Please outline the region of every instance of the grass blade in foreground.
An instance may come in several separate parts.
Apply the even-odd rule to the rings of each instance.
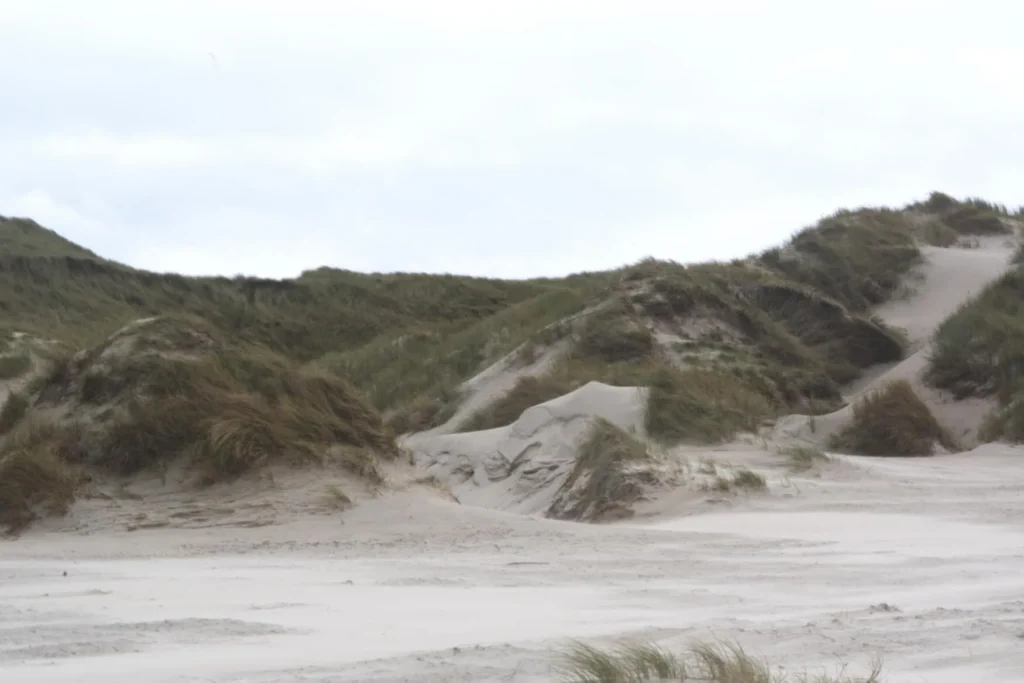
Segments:
[[[562,664],[559,671],[563,683],[852,683],[882,683],[881,666],[877,661],[867,675],[856,677],[847,676],[845,667],[835,674],[801,674],[791,675],[783,672],[773,673],[768,664],[749,655],[737,644],[713,645],[704,643],[696,644],[687,652],[680,654],[670,652],[652,644],[624,645],[609,649],[602,649],[576,642],[562,656]]]

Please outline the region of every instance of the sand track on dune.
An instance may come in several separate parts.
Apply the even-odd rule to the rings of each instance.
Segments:
[[[844,391],[845,399],[850,402],[894,380],[907,380],[939,421],[964,448],[977,446],[977,432],[985,417],[996,406],[992,399],[955,400],[951,394],[929,386],[924,378],[930,352],[930,339],[942,322],[1007,270],[1014,251],[1015,241],[1004,236],[980,238],[975,247],[923,247],[924,262],[907,281],[904,296],[877,307],[872,313],[891,326],[904,332],[909,342],[909,355],[902,361],[870,368]],[[836,412],[811,419],[803,415],[787,416],[778,421],[771,433],[773,438],[785,441],[801,441],[825,447],[831,436],[850,423],[853,409],[848,405]]]

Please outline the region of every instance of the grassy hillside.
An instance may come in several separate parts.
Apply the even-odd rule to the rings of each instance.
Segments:
[[[203,317],[228,334],[265,345],[296,360],[307,361],[333,351],[356,348],[382,334],[422,324],[442,324],[456,330],[520,302],[541,295],[553,288],[552,284],[424,274],[364,274],[325,268],[309,272],[296,279],[282,281],[253,278],[197,278],[145,272],[102,259],[27,220],[1,219],[0,228],[0,326],[67,341],[76,349],[99,341],[131,320],[168,313],[186,313]]]
[[[842,406],[840,386],[856,378],[865,367],[902,358],[903,342],[897,334],[866,314],[869,308],[897,295],[903,278],[922,260],[920,244],[948,245],[968,236],[1011,233],[1006,210],[974,202],[962,204],[939,194],[903,210],[877,209],[843,210],[796,234],[786,245],[740,261],[687,266],[653,260],[622,270],[598,310],[562,330],[572,349],[547,374],[524,378],[500,401],[483,409],[462,426],[467,430],[506,425],[528,407],[593,381],[651,386],[646,428],[652,435],[670,441],[706,442],[727,439],[740,429],[754,429],[762,419],[786,412],[827,412]]]
[[[64,257],[96,261],[104,261],[94,253],[71,242],[53,231],[43,227],[30,219],[16,218],[7,218],[0,215],[0,253],[5,257],[44,257],[59,258]]]
[[[548,350],[561,339],[569,350],[546,376],[516,389],[502,405],[472,419],[475,426],[507,421],[523,403],[576,387],[589,380],[650,384],[666,409],[653,409],[651,419],[668,438],[715,438],[782,410],[829,410],[839,404],[838,388],[869,365],[902,357],[901,339],[867,314],[869,308],[895,295],[903,276],[921,260],[920,243],[948,245],[965,236],[1006,232],[1006,209],[976,200],[959,201],[937,193],[901,209],[873,208],[840,211],[795,234],[785,245],[743,260],[690,266],[652,259],[614,271],[523,281],[417,274],[364,274],[330,268],[312,270],[295,279],[197,278],[145,272],[105,260],[26,220],[2,220],[0,229],[0,326],[66,341],[72,349],[96,343],[132,319],[169,313],[197,315],[233,339],[263,345],[291,360],[350,379],[399,430],[426,428],[450,416],[458,403],[460,383],[517,348],[526,357]],[[712,397],[686,387],[715,387]],[[694,411],[708,419],[694,421]]]
[[[707,443],[724,440],[782,412],[825,412],[841,405],[840,387],[871,365],[902,359],[905,342],[870,313],[871,307],[898,295],[903,278],[922,260],[921,244],[949,245],[972,236],[1010,234],[1016,226],[1005,209],[976,200],[958,201],[938,193],[901,209],[870,208],[838,212],[797,233],[782,247],[732,262],[691,265],[652,259],[613,271],[525,281],[418,274],[363,274],[322,267],[295,279],[195,278],[146,272],[104,259],[27,220],[0,219],[0,381],[24,381],[0,412],[0,523],[16,528],[40,514],[66,509],[89,478],[185,463],[200,484],[215,481],[272,463],[338,464],[371,481],[380,481],[380,463],[398,456],[394,432],[438,425],[459,406],[463,383],[499,359],[508,358],[512,370],[528,368],[539,357],[549,362],[461,425],[463,429],[508,425],[527,408],[593,381],[650,388],[646,430],[656,439]],[[1024,440],[1024,250],[1018,267],[942,325],[930,369],[930,380],[961,395],[997,395],[1003,410],[989,424],[991,434]],[[578,479],[596,489],[629,487],[603,470]],[[944,439],[917,413],[927,443]],[[869,435],[877,441],[901,435],[891,429]],[[881,399],[860,411],[888,412]],[[636,443],[623,441],[620,448],[640,454]]]
[[[978,397],[995,397],[1000,408],[990,418],[981,435],[985,440],[1003,438],[1019,442],[1024,441],[1024,245],[1016,253],[1014,267],[946,320],[937,331],[932,355],[929,361],[927,379],[935,386],[951,391],[957,398]]]
[[[300,465],[336,464],[376,484],[384,481],[378,463],[399,456],[394,437],[377,412],[344,379],[301,371],[294,363],[264,347],[233,341],[203,320],[171,315],[128,326],[93,348],[57,362],[14,395],[0,413],[0,524],[17,530],[43,512],[65,510],[89,476],[122,476],[183,462],[193,484],[202,485],[225,480],[272,463]]]

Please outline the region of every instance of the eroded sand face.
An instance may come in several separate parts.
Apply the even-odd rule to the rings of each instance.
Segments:
[[[746,647],[790,668],[834,666],[839,657],[856,668],[881,654],[892,683],[960,681],[1018,683],[1024,662],[1024,451],[988,445],[972,453],[911,460],[846,459],[802,475],[789,475],[775,456],[752,447],[712,453],[715,460],[753,464],[769,478],[769,494],[698,500],[684,490],[662,499],[629,524],[598,526],[532,519],[440,501],[417,491],[387,496],[336,516],[299,518],[271,527],[102,531],[87,535],[41,532],[4,544],[0,564],[0,679],[15,681],[237,681],[495,681],[536,682],[552,680],[550,653],[570,636],[603,639],[638,635],[681,647],[694,637],[736,638]]]

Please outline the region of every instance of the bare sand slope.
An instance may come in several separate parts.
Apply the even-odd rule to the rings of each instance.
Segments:
[[[511,390],[523,378],[543,375],[565,354],[569,347],[568,342],[562,341],[548,348],[539,356],[530,363],[524,364],[519,361],[519,349],[505,356],[472,378],[463,383],[460,387],[462,394],[460,403],[455,413],[444,423],[430,430],[418,434],[421,438],[426,435],[441,435],[454,433],[463,422],[479,410],[485,408]]]
[[[743,460],[769,475],[770,492],[754,497],[721,496],[710,506],[682,490],[658,501],[658,516],[616,525],[586,525],[531,518],[441,501],[411,492],[386,495],[340,515],[283,519],[271,527],[98,531],[88,535],[38,531],[2,546],[0,558],[0,681],[77,683],[196,682],[488,682],[536,683],[553,680],[551,651],[572,636],[596,640],[641,635],[671,647],[695,637],[733,638],[793,670],[850,661],[854,672],[876,654],[885,658],[890,683],[1020,683],[1024,656],[1024,451],[987,445],[976,452],[911,460],[842,458],[823,472],[792,475],[777,467],[776,457],[752,447],[711,453],[718,461]]]
[[[904,331],[910,343],[910,355],[903,361],[870,369],[858,380],[845,389],[846,399],[851,401],[893,380],[908,380],[942,425],[966,448],[977,446],[976,435],[982,421],[995,404],[991,400],[973,399],[957,401],[947,393],[928,386],[923,379],[927,365],[931,338],[938,326],[962,305],[1007,271],[1016,245],[1014,240],[1002,236],[979,239],[976,247],[923,247],[925,262],[908,280],[905,286],[906,295],[876,308],[873,312],[890,325]],[[771,436],[786,441],[801,441],[823,446],[833,434],[847,425],[852,417],[852,409],[848,406],[831,414],[811,419],[802,415],[793,415],[779,420]]]
[[[632,387],[615,387],[592,381],[574,392],[528,409],[513,425],[483,431],[453,434],[424,433],[411,436],[402,444],[413,452],[417,464],[447,484],[461,503],[525,514],[541,514],[550,508],[575,463],[578,449],[592,427],[594,418],[603,418],[622,429],[642,434],[644,428],[645,390]]]

